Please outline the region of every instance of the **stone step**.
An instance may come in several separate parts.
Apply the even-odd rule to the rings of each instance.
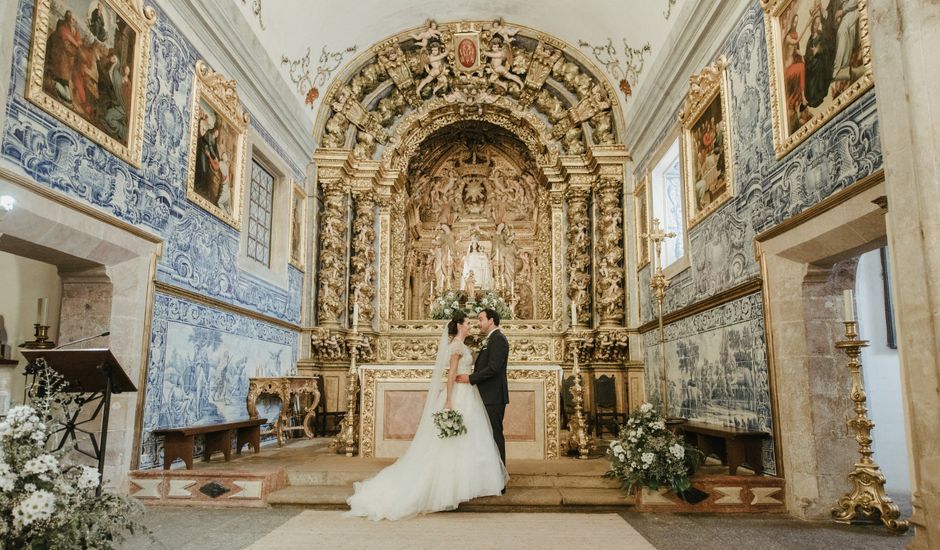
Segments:
[[[587,506],[595,508],[619,508],[634,505],[634,499],[618,489],[600,488],[557,487],[509,487],[505,495],[478,498],[460,505],[460,510],[471,511],[483,511],[489,509],[503,507],[532,508],[557,508]],[[271,493],[266,501],[273,506],[302,506],[310,508],[331,509],[346,509],[346,499],[354,493],[352,486],[300,486],[287,487]]]
[[[616,489],[620,487],[618,480],[608,479],[596,474],[511,474],[508,487],[540,487]],[[357,481],[362,481],[375,475],[376,471],[349,470],[330,471],[316,470],[318,471],[288,470],[286,472],[288,486],[347,486]]]

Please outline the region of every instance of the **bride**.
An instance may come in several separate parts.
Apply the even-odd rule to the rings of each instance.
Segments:
[[[458,374],[470,374],[474,360],[464,341],[470,330],[470,322],[464,313],[457,311],[442,335],[428,395],[416,434],[404,455],[370,479],[355,485],[355,494],[347,499],[350,509],[347,515],[365,517],[376,521],[381,519],[398,520],[424,513],[457,509],[458,503],[479,497],[500,494],[509,478],[494,441],[489,419],[476,385],[454,383]],[[442,409],[454,409],[462,414],[467,433],[455,437],[439,438],[431,416]],[[446,370],[446,389],[442,382]]]

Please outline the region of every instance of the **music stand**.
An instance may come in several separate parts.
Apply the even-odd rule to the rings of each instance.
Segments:
[[[109,349],[94,349],[62,350],[21,350],[22,355],[29,361],[33,362],[38,359],[44,359],[48,366],[62,376],[67,385],[64,392],[83,394],[76,397],[75,401],[79,406],[71,418],[67,418],[61,429],[55,431],[50,437],[56,433],[63,432],[56,450],[61,450],[70,438],[73,442],[73,448],[89,457],[98,460],[99,484],[95,494],[100,496],[103,479],[109,416],[112,393],[135,392],[136,388]],[[81,428],[81,426],[94,421],[103,410],[99,444],[93,432]],[[92,452],[79,448],[76,432],[80,432],[89,436],[92,444]],[[98,402],[90,417],[81,421],[77,420],[85,404]]]

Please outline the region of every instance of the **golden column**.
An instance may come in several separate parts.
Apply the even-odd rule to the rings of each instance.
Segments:
[[[346,285],[347,221],[347,188],[339,177],[321,181],[324,199],[324,205],[320,220],[319,237],[319,283],[317,300],[319,325],[332,328],[339,328],[343,310],[343,297]]]
[[[374,247],[375,239],[375,201],[373,189],[353,190],[354,210],[354,217],[352,225],[352,257],[350,262],[351,270],[349,289],[350,295],[348,315],[358,323],[364,325],[368,331],[372,331],[374,314],[373,301],[375,290],[375,251]]]
[[[565,195],[568,207],[568,241],[567,256],[568,278],[568,295],[573,307],[572,327],[579,326],[591,326],[591,232],[589,206],[590,187],[570,186]]]
[[[623,182],[614,178],[606,177],[599,180],[596,187],[598,204],[597,217],[597,305],[601,326],[621,326],[624,318],[624,247],[622,195]]]
[[[845,300],[846,319],[852,319],[845,321],[845,340],[836,342],[836,347],[843,350],[849,358],[848,365],[852,378],[851,396],[854,403],[855,417],[848,420],[849,427],[855,431],[861,457],[847,477],[853,485],[852,491],[839,499],[836,507],[832,509],[833,520],[842,523],[851,523],[858,520],[869,521],[881,521],[889,531],[896,533],[906,532],[910,526],[908,521],[899,519],[900,515],[899,507],[886,495],[884,487],[886,480],[878,465],[872,460],[871,432],[875,425],[867,415],[867,398],[861,376],[861,348],[869,346],[869,342],[858,338],[858,324],[854,319],[853,297],[851,291],[846,291]]]

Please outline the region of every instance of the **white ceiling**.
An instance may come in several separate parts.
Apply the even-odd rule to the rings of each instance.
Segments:
[[[501,16],[506,22],[520,24],[549,33],[577,47],[582,40],[594,46],[606,46],[609,39],[613,47],[613,57],[604,50],[599,61],[588,47],[580,47],[582,52],[608,74],[615,89],[628,66],[623,42],[640,51],[649,42],[650,51],[644,54],[645,66],[637,79],[641,80],[664,47],[664,41],[682,8],[689,0],[529,0],[525,1],[465,0],[459,3],[442,0],[348,0],[340,2],[321,0],[231,0],[236,3],[301,103],[312,81],[322,96],[307,109],[312,119],[333,76],[342,70],[342,64],[382,39],[408,29],[420,26],[429,18],[442,22],[461,20],[490,20]],[[309,79],[299,83],[293,82],[283,58],[302,59],[309,51]],[[330,54],[339,54],[321,62],[324,48]],[[636,90],[636,80],[632,76],[628,78]],[[346,52],[355,46],[356,53]],[[296,69],[293,80],[298,80]]]

